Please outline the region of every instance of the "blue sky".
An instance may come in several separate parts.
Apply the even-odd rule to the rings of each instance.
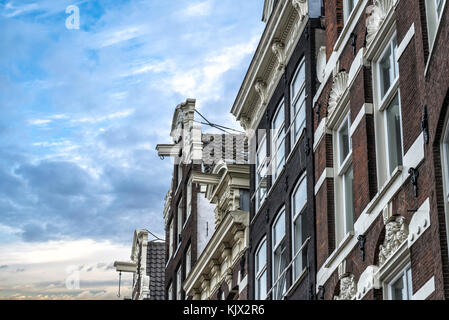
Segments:
[[[196,98],[201,112],[214,122],[235,127],[236,123],[229,112],[265,25],[261,21],[263,0],[185,0],[107,1],[26,0],[20,1],[0,1],[0,298],[115,298],[117,277],[110,265],[115,260],[129,260],[134,228],[148,228],[163,237],[163,201],[171,180],[172,162],[159,160],[155,151],[155,144],[170,142],[169,133],[174,107],[187,98]],[[66,29],[66,8],[74,4],[80,9],[80,30]],[[75,270],[81,281],[80,289],[70,290],[65,285],[67,279]]]

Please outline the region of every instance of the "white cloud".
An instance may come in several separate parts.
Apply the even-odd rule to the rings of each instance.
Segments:
[[[109,32],[99,35],[102,39],[101,43],[101,47],[105,47],[113,45],[139,37],[147,33],[147,29],[145,25],[139,26],[130,26]]]
[[[185,14],[189,16],[206,16],[210,14],[211,10],[211,5],[210,1],[202,1],[204,2],[199,2],[191,4],[185,9]]]
[[[10,2],[9,2],[3,7],[5,8],[7,12],[7,13],[3,15],[8,18],[12,18],[20,15],[23,14],[37,10],[39,7],[37,3],[26,4],[26,5],[21,6],[17,6]]]
[[[79,119],[75,119],[71,120],[71,122],[84,123],[91,123],[91,124],[120,118],[125,118],[133,114],[135,110],[131,109],[127,109],[129,110],[119,111],[105,116],[95,117],[84,117]]]
[[[48,124],[52,122],[52,120],[44,119],[37,119],[33,120],[29,120],[28,124],[29,123],[31,125],[44,125]]]

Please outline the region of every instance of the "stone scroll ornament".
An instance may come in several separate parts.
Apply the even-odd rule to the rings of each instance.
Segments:
[[[356,296],[357,290],[357,284],[356,284],[354,275],[350,274],[348,274],[348,275],[340,279],[340,295],[334,297],[334,300],[351,300]]]
[[[397,250],[403,242],[407,240],[409,232],[408,227],[403,216],[394,216],[385,224],[386,231],[384,243],[379,247],[379,266],[382,266],[388,258],[392,256]]]

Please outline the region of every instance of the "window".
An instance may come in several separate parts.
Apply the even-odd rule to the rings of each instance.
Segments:
[[[176,273],[177,283],[177,285],[176,290],[177,288],[176,296],[176,300],[181,300],[182,298],[182,277],[181,279],[182,273],[182,266],[180,265]]]
[[[386,167],[386,178],[390,177],[398,166],[402,165],[403,151],[402,153],[401,114],[399,84],[399,73],[397,59],[397,44],[396,35],[394,35],[376,64],[377,72],[378,109],[380,112],[379,121],[385,128],[383,143],[380,143],[379,146],[385,145],[386,148],[379,153],[385,155],[385,166],[381,165],[379,167]],[[380,142],[383,138],[379,137]],[[381,176],[385,175],[381,172]]]
[[[286,210],[282,209],[278,216],[278,217],[273,226],[272,231],[272,247],[273,267],[272,271],[273,276],[272,287],[272,300],[280,300],[282,299],[286,289],[286,275],[284,271],[287,265],[287,256],[285,231],[285,211]]]
[[[284,102],[282,101],[279,105],[277,109],[276,113],[272,121],[271,128],[271,134],[272,138],[271,143],[271,164],[272,174],[275,180],[279,175],[285,162],[285,123]]]
[[[306,206],[307,202],[307,182],[304,176],[298,183],[292,197],[292,220],[293,246],[294,280],[298,279],[301,274],[303,270],[303,263],[302,254],[300,251],[304,241],[302,233],[302,214]]]
[[[255,189],[256,195],[256,212],[257,212],[264,200],[267,192],[267,162],[268,160],[266,156],[266,135],[264,134],[259,141],[258,148],[256,154],[256,191]]]
[[[345,24],[354,9],[358,1],[359,0],[344,0],[344,16]]]
[[[186,252],[185,258],[186,260],[185,264],[186,266],[186,276],[187,278],[191,270],[191,246],[189,246]]]
[[[171,283],[168,289],[168,300],[173,300],[173,284]]]
[[[297,69],[290,88],[291,96],[291,117],[290,134],[292,142],[291,145],[291,149],[293,149],[300,137],[306,124],[306,109],[305,105],[306,101],[305,88],[305,60],[303,59],[300,63]]]
[[[255,300],[265,300],[267,293],[267,276],[266,272],[267,268],[267,253],[266,240],[264,239],[260,244],[256,252],[255,257],[255,273],[256,277],[255,282]]]
[[[181,184],[182,180],[182,178],[183,172],[181,163],[179,163],[178,167],[177,176],[178,181],[177,182],[178,187]]]
[[[425,0],[426,11],[427,19],[427,27],[428,35],[429,47],[432,48],[435,41],[439,25],[445,4],[447,0]]]
[[[169,258],[173,255],[173,251],[174,237],[174,227],[173,220],[175,219],[172,219],[170,223],[169,230]]]
[[[387,284],[387,300],[412,300],[412,279],[411,270],[410,266],[400,272],[391,282]]]
[[[336,239],[339,244],[349,232],[353,231],[354,217],[353,190],[353,176],[352,153],[352,144],[350,134],[351,121],[350,120],[350,112],[345,117],[334,135],[335,150],[336,158],[336,176],[335,180],[336,200]]]
[[[181,198],[178,203],[177,210],[177,237],[176,242],[178,246],[181,244],[181,237],[183,226],[183,217],[182,202],[182,198]]]
[[[188,183],[187,188],[187,201],[186,199],[187,204],[186,211],[186,223],[191,213],[191,209],[192,193],[192,183]]]
[[[397,41],[395,35],[387,47],[378,64],[379,74],[379,82],[380,102],[384,99],[386,95],[393,86],[393,85],[397,80],[399,75],[397,57]]]
[[[446,235],[449,242],[449,113],[446,118],[445,129],[443,136],[442,134],[441,149],[442,169],[443,179],[444,201],[446,216]]]

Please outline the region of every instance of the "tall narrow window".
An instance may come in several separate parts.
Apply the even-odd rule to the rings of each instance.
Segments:
[[[183,175],[183,173],[181,161],[178,166],[177,177],[178,181],[177,179],[177,183],[178,187],[180,185],[182,181]]]
[[[266,135],[264,134],[259,140],[256,158],[256,191],[255,189],[256,195],[256,210],[257,212],[265,198],[267,191],[267,167],[266,144]]]
[[[264,239],[259,245],[259,247],[256,252],[255,257],[255,300],[265,300],[267,292],[267,273],[266,275],[267,267],[267,253],[266,240]]]
[[[449,240],[449,115],[447,115],[444,132],[442,136],[441,147],[440,152],[441,150],[441,156],[442,162],[441,164],[442,168],[443,182],[444,198],[444,202],[446,217],[445,222],[446,220],[446,234],[448,242]]]
[[[428,35],[429,47],[432,48],[436,38],[438,28],[441,18],[446,2],[446,0],[425,0],[426,11],[427,19],[427,27]]]
[[[188,183],[187,188],[187,193],[186,198],[187,196],[186,203],[187,201],[186,208],[186,223],[190,216],[192,208],[191,209],[192,195],[192,183]]]
[[[171,258],[173,254],[173,246],[175,242],[174,235],[174,219],[172,219],[170,223],[169,230],[169,258]]]
[[[183,217],[182,202],[182,198],[180,198],[177,208],[177,237],[176,242],[178,246],[181,244],[181,237],[183,226]]]
[[[303,212],[306,207],[307,201],[307,182],[304,176],[298,183],[292,197],[292,226],[293,236],[294,278],[295,281],[301,274],[303,270],[304,265],[303,264],[302,253],[301,249],[303,244],[302,221]]]
[[[171,283],[168,289],[168,300],[173,300],[173,284]]]
[[[397,58],[397,41],[395,35],[387,47],[378,64],[379,74],[380,98],[381,102],[385,97],[386,95],[393,86],[397,80],[399,75],[398,65]]]
[[[285,224],[285,211],[286,210],[282,209],[277,218],[273,226],[272,231],[272,257],[273,261],[272,272],[273,277],[272,286],[272,296],[273,300],[280,300],[282,299],[286,289],[286,274],[284,271],[287,265],[287,259]]]
[[[185,258],[186,262],[185,261],[186,269],[186,276],[187,278],[191,270],[191,246],[189,246],[186,252]]]
[[[180,265],[176,273],[177,282],[177,286],[176,291],[177,289],[176,296],[176,300],[181,300],[182,298],[182,266]]]
[[[285,162],[285,121],[284,102],[282,101],[279,105],[277,109],[276,113],[272,121],[271,128],[272,143],[271,144],[271,162],[272,174],[275,180],[279,175]]]
[[[389,300],[412,300],[412,281],[411,268],[407,267],[398,274],[388,285],[388,296],[387,296]]]
[[[397,93],[394,98],[390,104],[387,108],[385,114],[386,119],[387,139],[389,164],[389,173],[392,174],[396,167],[402,164],[402,146],[401,123],[401,117],[400,113],[399,98]]]
[[[305,88],[305,60],[303,59],[298,66],[295,75],[291,84],[290,92],[291,100],[291,117],[290,134],[292,143],[291,144],[291,149],[293,149],[300,137],[306,125],[306,110],[305,105],[306,101]]]

